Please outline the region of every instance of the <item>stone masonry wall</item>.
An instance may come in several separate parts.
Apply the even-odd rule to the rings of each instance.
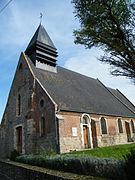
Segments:
[[[7,104],[2,121],[2,130],[4,127],[5,137],[5,148],[6,146],[5,156],[9,156],[11,152],[12,151],[17,147],[16,136],[16,129],[18,126],[22,126],[23,137],[23,142],[22,146],[23,150],[23,153],[25,153],[25,149],[26,129],[26,118],[28,103],[28,99],[30,98],[31,94],[31,89],[28,88],[31,86],[32,86],[33,82],[32,76],[29,70],[26,62],[22,53],[17,67],[17,68],[13,82],[11,88],[9,95]],[[19,116],[18,116],[16,112],[17,108],[17,97],[19,93],[21,97],[21,112]]]
[[[17,135],[16,128],[21,125],[22,128],[22,153],[33,153],[41,150],[41,146],[48,149],[48,147],[52,148],[56,150],[55,129],[54,123],[55,119],[55,107],[54,105],[38,83],[34,78],[29,68],[25,58],[22,53],[17,67],[15,75],[9,95],[7,104],[2,121],[0,133],[2,134],[0,141],[1,146],[0,147],[0,156],[5,156],[3,157],[9,156],[12,151],[17,148]],[[44,116],[46,121],[46,128],[47,126],[45,137],[40,137],[39,126],[39,122],[42,116]],[[19,93],[21,96],[21,112],[19,116],[16,114],[17,104],[17,97]],[[44,108],[40,108],[39,103],[41,98],[43,98],[45,104]]]

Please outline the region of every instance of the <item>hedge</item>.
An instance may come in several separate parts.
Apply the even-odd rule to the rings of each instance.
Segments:
[[[16,161],[32,165],[48,168],[57,170],[62,171],[75,173],[93,176],[110,178],[111,179],[126,179],[126,175],[124,170],[125,162],[124,160],[120,159],[119,160],[114,158],[98,158],[85,155],[59,155],[43,157],[38,155],[24,155],[16,158]]]

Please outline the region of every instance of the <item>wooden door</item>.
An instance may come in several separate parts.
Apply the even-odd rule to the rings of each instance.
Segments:
[[[87,148],[88,148],[88,130],[87,126],[83,126],[83,130],[84,142],[84,147]]]
[[[17,151],[20,153],[22,153],[22,127],[19,127],[15,130],[17,130]]]
[[[97,147],[97,136],[96,129],[96,125],[94,120],[91,120],[91,125],[92,137],[93,147]]]
[[[129,123],[127,122],[125,122],[126,131],[127,137],[127,141],[129,142],[133,141],[131,139],[131,135]]]

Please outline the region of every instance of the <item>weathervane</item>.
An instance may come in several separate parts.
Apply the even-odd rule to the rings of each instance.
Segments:
[[[40,23],[41,25],[43,15],[40,11]]]

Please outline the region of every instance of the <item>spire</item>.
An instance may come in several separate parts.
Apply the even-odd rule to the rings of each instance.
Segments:
[[[42,43],[51,47],[55,49],[56,49],[53,43],[48,34],[43,26],[43,25],[40,24],[31,40],[26,50],[26,51],[32,47],[33,45],[37,43],[37,42]]]
[[[45,29],[41,23],[40,24],[31,40],[28,46],[25,51],[26,55],[28,55],[34,64],[39,68],[48,70],[49,67],[49,71],[51,69],[55,69],[52,67],[56,67],[56,57],[58,56],[56,50],[57,50],[48,34]]]
[[[41,25],[43,15],[40,11],[40,23]]]

